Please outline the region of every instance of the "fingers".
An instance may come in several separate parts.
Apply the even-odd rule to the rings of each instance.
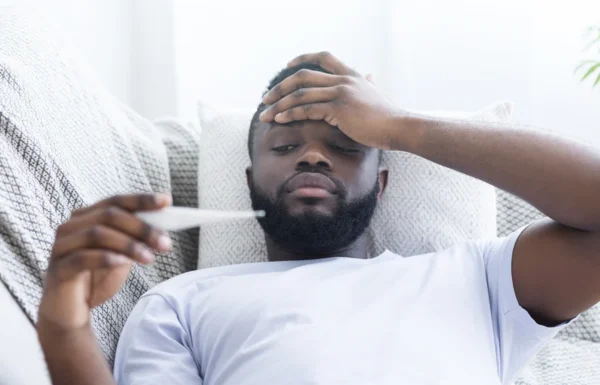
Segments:
[[[125,255],[130,258],[141,263],[151,263],[154,259],[154,255],[142,243],[123,233],[102,225],[96,225],[92,227],[63,237],[56,240],[53,250],[51,258],[54,261],[58,260],[70,253],[82,249],[102,249]]]
[[[319,53],[315,53],[300,55],[288,63],[288,67],[293,67],[305,63],[309,63],[317,65],[330,72],[336,75],[357,75],[356,71],[355,71],[346,65],[330,53],[328,52],[321,52]]]
[[[124,210],[115,206],[109,206],[105,207],[100,207],[81,215],[76,216],[67,222],[61,225],[57,230],[57,238],[59,240],[69,235],[97,225],[104,225],[119,231],[147,244],[147,245],[161,251],[168,251],[171,245],[170,239],[167,233],[159,229],[153,227],[140,219],[132,213]]]
[[[94,205],[74,211],[70,220],[57,228],[56,238],[51,255],[51,261],[60,260],[68,255],[84,249],[103,249],[103,251],[117,253],[142,263],[151,263],[154,259],[154,255],[144,244],[160,251],[168,251],[171,247],[171,242],[168,234],[161,230],[154,228],[137,217],[133,213],[137,211],[156,210],[171,204],[171,198],[163,194],[136,194],[117,196],[103,200]]]
[[[300,88],[279,100],[261,113],[259,117],[261,121],[266,122],[272,121],[276,115],[289,109],[297,106],[328,102],[333,101],[338,95],[338,91],[336,87],[328,87],[324,88]]]
[[[106,250],[83,249],[74,252],[67,255],[56,263],[51,266],[50,274],[55,274],[60,280],[68,280],[74,277],[82,271],[116,267],[132,262],[132,260],[126,256],[121,254]]]
[[[99,208],[103,208],[111,206],[115,206],[128,211],[148,211],[161,209],[171,204],[171,197],[164,194],[148,193],[146,194],[135,194],[114,196],[101,201],[91,206],[74,210],[71,216],[75,216],[84,214]]]
[[[284,124],[294,121],[309,120],[324,120],[332,125],[337,126],[336,122],[331,121],[335,115],[334,113],[335,105],[331,102],[327,103],[311,103],[289,109],[276,115],[274,120],[279,123]]]
[[[333,75],[317,71],[302,69],[282,81],[265,94],[263,98],[263,103],[269,105],[274,103],[284,97],[302,89],[317,87],[329,87],[345,83],[345,79],[341,76]]]

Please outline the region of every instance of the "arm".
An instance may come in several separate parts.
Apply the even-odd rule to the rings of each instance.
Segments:
[[[114,376],[117,384],[138,385],[162,384],[175,385],[203,385],[203,380],[193,352],[193,342],[191,337],[188,333],[189,327],[185,315],[174,310],[178,307],[170,302],[171,298],[154,293],[144,295],[136,305],[129,317],[121,333],[115,359]]]
[[[436,120],[415,116],[404,117],[398,127],[411,132],[410,142],[405,149],[432,161],[480,179],[514,194],[529,202],[550,218],[536,222],[523,232],[514,249],[512,270],[515,292],[520,304],[540,323],[550,325],[572,318],[600,301],[600,185],[600,153],[588,146],[547,133],[527,129],[517,130],[507,127],[477,123]]]
[[[41,319],[37,325],[39,339],[42,347],[53,385],[65,384],[90,385],[111,385],[115,384],[112,378],[110,369],[97,343],[93,332],[89,326],[74,330],[63,330]]]
[[[433,118],[411,114],[396,107],[382,96],[372,84],[330,54],[321,53],[300,56],[289,63],[290,67],[305,62],[321,65],[332,74],[303,70],[287,78],[265,95],[263,102],[269,106],[259,117],[264,121],[276,121],[282,124],[303,119],[325,120],[359,143],[384,149],[408,151],[439,164],[480,179],[514,194],[531,203],[551,219],[537,222],[524,231],[514,249],[512,267],[514,287],[519,302],[539,323],[554,324],[571,318],[600,301],[600,198],[600,154],[588,146],[539,131],[514,129],[498,125]]]
[[[169,197],[150,195],[131,195],[111,198],[90,207],[76,210],[68,221],[58,228],[44,284],[44,289],[40,305],[37,326],[38,336],[48,367],[53,385],[114,385],[110,369],[95,339],[90,324],[90,310],[112,297],[126,280],[132,262],[151,263],[154,257],[144,245],[163,251],[170,249],[168,238],[161,230],[153,229],[132,214],[137,210],[156,210],[169,204]]]
[[[399,128],[394,149],[408,151],[442,165],[482,180],[522,198],[559,223],[574,228],[591,232],[600,232],[600,156],[600,152],[577,142],[544,132],[527,129],[519,129],[487,123],[443,120],[411,115],[399,118],[395,125]]]

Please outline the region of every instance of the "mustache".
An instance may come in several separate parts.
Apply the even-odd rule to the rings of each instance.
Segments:
[[[308,166],[300,169],[285,180],[279,185],[276,191],[276,198],[281,199],[285,192],[287,186],[293,178],[297,176],[302,173],[313,173],[320,174],[326,177],[332,181],[336,187],[337,193],[343,200],[347,195],[347,190],[344,184],[338,179],[334,177],[330,174],[324,171],[322,168]]]

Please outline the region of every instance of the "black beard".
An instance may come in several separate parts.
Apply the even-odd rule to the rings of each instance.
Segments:
[[[295,255],[301,256],[306,259],[323,257],[345,248],[352,244],[358,237],[362,235],[369,224],[377,204],[377,196],[379,192],[379,185],[376,181],[374,186],[366,196],[351,202],[346,202],[343,194],[339,195],[338,205],[333,214],[328,216],[312,212],[295,216],[291,215],[286,209],[283,199],[285,193],[283,187],[279,188],[275,200],[255,186],[250,188],[250,194],[253,210],[265,210],[266,216],[258,220],[265,233],[279,246],[285,250]]]

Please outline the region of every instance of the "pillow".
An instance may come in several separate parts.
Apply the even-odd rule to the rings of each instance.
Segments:
[[[91,204],[109,196],[122,193],[165,192],[172,194],[175,205],[197,206],[197,172],[198,134],[189,128],[169,121],[155,126],[120,103],[98,84],[90,70],[43,17],[26,4],[1,9],[0,19],[0,278],[31,320],[35,322],[42,289],[42,279],[58,225],[68,219],[73,209]],[[118,295],[93,311],[93,325],[101,346],[108,360],[112,361],[121,328],[140,295],[159,282],[197,267],[198,231],[172,233],[174,246],[172,252],[159,255],[155,264],[148,267],[134,266],[127,282]]]
[[[441,250],[465,240],[496,236],[496,210],[495,189],[488,184],[410,154],[401,152],[386,152],[382,160],[390,169],[388,187],[376,210],[368,232],[370,257],[376,256],[386,249],[407,256]],[[213,107],[199,103],[199,116],[202,129],[199,172],[199,207],[207,209],[246,210],[252,208],[245,177],[245,169],[250,163],[247,147],[247,138],[250,121],[254,111]],[[255,220],[224,224],[214,224],[200,228],[199,268],[266,260],[266,249],[262,229]],[[505,122],[509,120],[512,109],[512,103],[497,103],[475,113],[438,113],[434,115],[494,122]]]

